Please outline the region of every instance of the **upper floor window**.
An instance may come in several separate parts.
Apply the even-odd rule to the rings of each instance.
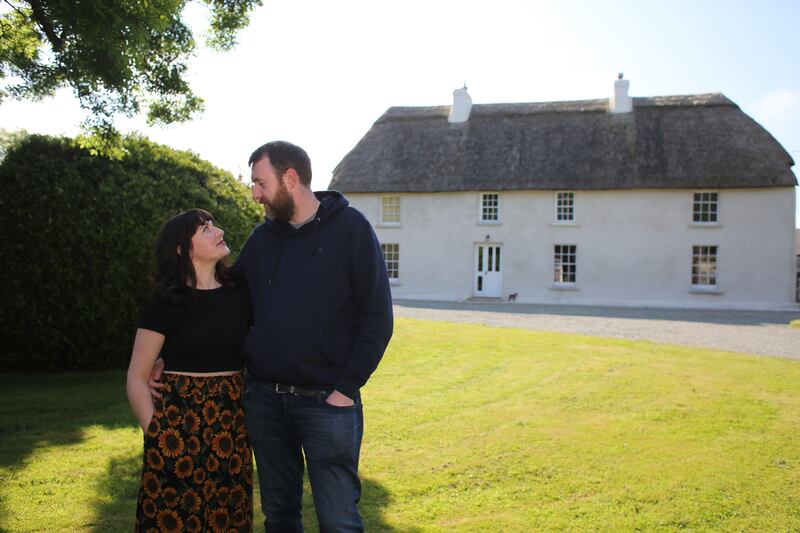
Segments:
[[[576,268],[577,264],[576,259],[576,245],[557,245],[554,246],[554,282],[557,284],[572,284],[576,283]]]
[[[399,279],[399,244],[393,243],[383,243],[380,245],[385,261],[389,279]]]
[[[714,224],[718,223],[718,192],[695,192],[693,204],[693,222],[701,224]]]
[[[717,286],[717,246],[696,245],[692,247],[692,273],[691,277],[692,285],[696,287],[709,288]]]
[[[380,223],[383,225],[400,225],[400,195],[381,195],[381,202]]]
[[[574,205],[574,192],[556,192],[556,222],[572,222],[575,220]]]
[[[499,193],[481,193],[481,201],[480,220],[484,222],[495,222],[499,221]]]

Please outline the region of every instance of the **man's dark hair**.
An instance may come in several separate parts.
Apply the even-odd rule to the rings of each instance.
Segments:
[[[298,146],[285,141],[274,141],[263,145],[254,151],[251,155],[248,162],[248,166],[252,166],[266,156],[268,157],[270,162],[276,169],[280,177],[288,168],[293,168],[299,177],[302,184],[308,187],[311,185],[312,174],[310,158],[304,149]]]

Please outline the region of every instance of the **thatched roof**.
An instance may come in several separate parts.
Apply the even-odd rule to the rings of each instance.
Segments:
[[[446,122],[450,107],[393,107],[387,110],[333,172],[330,188],[346,192],[428,192],[482,190],[679,188],[787,187],[798,184],[791,170],[793,159],[766,130],[722,94],[634,98],[632,114],[608,114],[608,99],[581,101],[474,105],[468,122],[456,124]]]

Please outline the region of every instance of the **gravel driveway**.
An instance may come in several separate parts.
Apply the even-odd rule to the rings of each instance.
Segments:
[[[479,323],[489,325],[651,341],[791,358],[800,361],[800,328],[791,328],[787,325],[791,320],[800,319],[800,311],[751,311],[638,308],[547,305],[505,303],[416,301],[394,300],[395,316],[444,321]]]

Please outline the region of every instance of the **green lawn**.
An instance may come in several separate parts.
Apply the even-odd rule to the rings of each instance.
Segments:
[[[376,375],[363,391],[366,423],[361,472],[364,483],[362,509],[369,532],[500,531],[792,531],[800,530],[800,362],[648,343],[509,329],[400,319],[391,345]],[[141,432],[134,424],[124,394],[124,372],[0,377],[0,531],[129,531],[132,527],[140,461]],[[307,493],[306,516],[310,531],[314,531],[313,510]]]

